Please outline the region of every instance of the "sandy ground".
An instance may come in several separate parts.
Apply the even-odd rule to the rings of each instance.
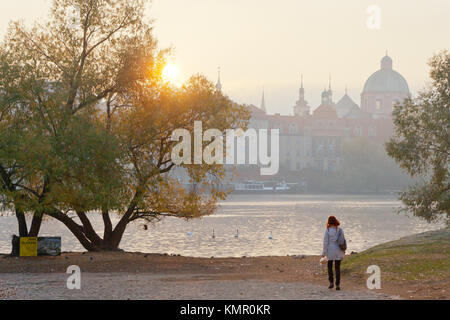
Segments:
[[[448,229],[420,234],[408,237],[376,247],[373,252],[364,253],[352,258],[346,257],[342,277],[342,291],[329,290],[326,267],[319,264],[319,256],[260,257],[252,258],[194,258],[154,254],[116,252],[112,253],[64,253],[58,257],[15,258],[0,254],[0,299],[194,299],[215,299],[224,300],[247,299],[262,300],[269,299],[431,299],[450,300],[450,281],[439,268],[448,263]],[[366,286],[366,268],[375,262],[387,268],[381,279],[381,290],[368,290]],[[67,268],[72,265],[80,266],[81,272],[81,290],[67,290]],[[430,263],[442,262],[435,268],[441,273],[426,277],[407,277],[409,273],[416,274],[422,257]],[[408,259],[398,264],[391,260],[407,249]],[[402,274],[394,273],[399,266],[405,269]],[[364,255],[369,255],[369,259],[364,259]]]
[[[347,276],[342,277],[342,291],[329,290],[326,271],[318,262],[319,257],[276,257],[209,259],[192,258],[134,253],[66,253],[59,257],[15,258],[0,256],[0,299],[122,299],[217,299],[221,300],[250,299],[260,300],[285,299],[301,300],[306,299],[395,299],[400,297],[396,294],[370,291],[365,288],[365,283]],[[66,283],[69,276],[66,271],[70,265],[78,265],[81,270],[82,290],[68,290]]]
[[[4,299],[37,299],[54,300],[67,299],[76,300],[80,299],[87,300],[105,299],[112,300],[187,300],[194,299],[207,300],[211,299],[222,300],[286,300],[299,300],[312,299],[316,300],[329,299],[337,300],[352,299],[371,299],[391,299],[391,296],[365,291],[340,291],[330,290],[323,286],[308,283],[296,282],[277,282],[257,280],[214,280],[214,277],[199,275],[171,275],[115,273],[83,273],[81,279],[81,290],[68,290],[66,286],[67,274],[6,274],[0,275],[0,285],[6,289],[7,295]]]

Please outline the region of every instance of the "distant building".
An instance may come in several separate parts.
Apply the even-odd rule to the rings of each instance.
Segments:
[[[403,101],[410,96],[410,93],[408,85],[404,77],[399,73],[393,69],[393,61],[387,54],[381,61],[381,68],[370,76],[366,82],[361,97],[361,106],[362,110],[369,112],[376,118],[383,118],[390,117],[392,113],[395,104]]]
[[[301,77],[301,87],[299,90],[299,99],[294,107],[294,115],[297,116],[308,116],[310,113],[310,108],[307,101],[305,99],[305,92],[303,84],[303,74]]]
[[[355,110],[355,108],[359,109],[359,107],[348,95],[346,90],[344,95],[338,102],[335,107],[335,109],[338,114],[338,118],[343,118],[347,116],[351,111]]]
[[[333,100],[333,92],[331,88],[331,77],[329,87],[324,89],[321,98],[321,105],[312,112],[305,98],[305,90],[302,76],[299,98],[293,109],[295,115],[289,116],[277,114],[271,115],[267,114],[264,93],[261,108],[254,106],[249,107],[252,115],[249,127],[257,129],[280,129],[280,165],[290,171],[300,171],[307,168],[313,168],[323,171],[336,171],[343,165],[342,144],[347,139],[364,137],[381,143],[389,139],[393,132],[393,125],[391,117],[393,104],[402,101],[410,96],[409,88],[405,79],[397,72],[392,69],[392,59],[386,55],[382,60],[380,69],[368,78],[361,95],[362,103],[361,108],[349,97],[346,90],[345,95],[335,104]]]

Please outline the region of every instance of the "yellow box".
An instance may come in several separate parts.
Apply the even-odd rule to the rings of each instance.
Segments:
[[[20,256],[23,257],[36,257],[37,255],[37,246],[38,238],[36,237],[21,237],[20,240]]]

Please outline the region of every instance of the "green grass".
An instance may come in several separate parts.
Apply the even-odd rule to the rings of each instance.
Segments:
[[[384,279],[393,280],[424,280],[428,281],[447,280],[450,278],[450,227],[442,230],[428,232],[404,238],[374,247],[363,252],[345,259],[342,266],[342,272],[345,274],[350,274],[360,277],[367,277],[366,271],[368,266],[373,265],[379,265]]]

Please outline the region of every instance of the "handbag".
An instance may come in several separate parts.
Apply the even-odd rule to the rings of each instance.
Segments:
[[[347,243],[345,237],[342,233],[342,229],[339,228],[338,234],[338,238],[337,241],[340,249],[344,252],[347,250]]]

